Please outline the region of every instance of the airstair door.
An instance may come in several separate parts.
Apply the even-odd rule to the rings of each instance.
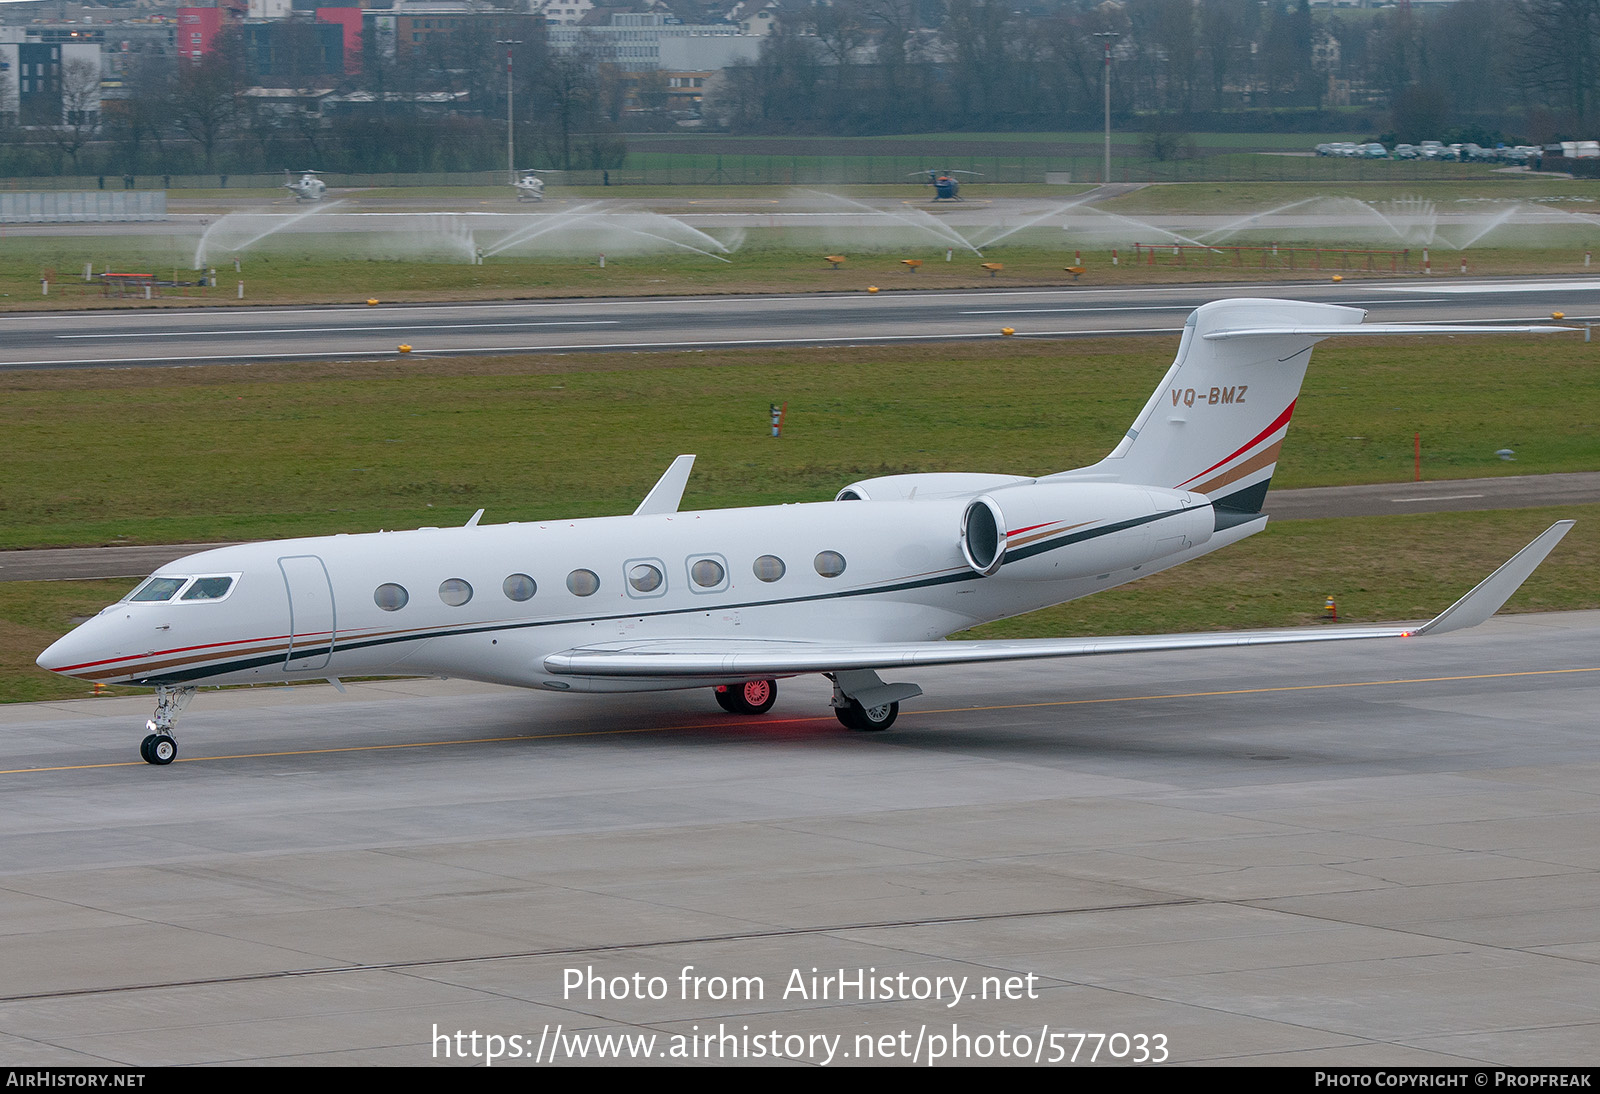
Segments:
[[[316,671],[328,666],[336,637],[336,619],[331,581],[322,560],[314,555],[280,557],[279,566],[285,580],[289,604],[289,646],[284,665],[285,671]]]

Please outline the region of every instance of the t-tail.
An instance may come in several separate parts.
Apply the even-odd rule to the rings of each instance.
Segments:
[[[1174,363],[1115,450],[1097,464],[1050,478],[1108,481],[1189,491],[1209,497],[1219,517],[1242,518],[1260,513],[1293,415],[1314,344],[1330,336],[1463,333],[1534,333],[1567,329],[1549,326],[1473,326],[1430,324],[1363,324],[1363,309],[1299,301],[1245,298],[1210,302],[1195,310],[1187,320]]]

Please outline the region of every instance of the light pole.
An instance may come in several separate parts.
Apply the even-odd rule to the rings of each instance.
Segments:
[[[1114,32],[1097,32],[1094,36],[1103,41],[1104,49],[1104,155],[1103,184],[1111,183],[1111,124],[1110,120],[1111,88],[1111,52],[1113,43],[1121,34]]]
[[[506,46],[507,100],[507,137],[509,182],[514,186],[518,180],[515,166],[514,143],[513,97],[514,93],[513,74],[513,50],[515,45],[522,44],[521,40],[506,39],[495,41]]]

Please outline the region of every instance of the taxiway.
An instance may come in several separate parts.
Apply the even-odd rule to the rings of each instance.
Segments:
[[[1021,1033],[1162,1034],[1174,1063],[1486,1065],[1592,1063],[1600,1028],[1594,966],[1600,950],[1600,808],[1594,711],[1600,704],[1600,612],[1510,617],[1439,639],[939,670],[887,734],[846,732],[826,712],[826,684],[814,677],[785,682],[772,714],[751,720],[719,714],[705,693],[575,699],[450,682],[406,681],[200,694],[184,718],[180,762],[153,769],[135,755],[148,701],[111,699],[0,707],[0,913],[8,949],[0,970],[0,1062],[10,1065],[440,1064],[438,1032],[476,1031],[531,1039],[594,1033],[839,1035],[855,1062],[864,1036]],[[936,1002],[783,999],[792,972],[1033,979],[1033,996]],[[568,969],[664,978],[664,1000],[602,999],[564,989]],[[687,965],[706,976],[761,978],[763,999],[683,999],[678,978]]]

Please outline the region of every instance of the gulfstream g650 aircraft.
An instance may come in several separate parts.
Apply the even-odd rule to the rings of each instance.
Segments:
[[[681,513],[678,508],[693,457],[679,457],[631,516],[480,526],[481,511],[463,527],[312,538],[220,548],[176,560],[41,654],[41,667],[89,680],[156,687],[158,704],[141,751],[150,764],[170,764],[176,753],[173,722],[197,686],[392,674],[453,676],[566,692],[613,692],[708,687],[730,713],[756,714],[771,707],[778,677],[821,672],[833,681],[836,716],[851,729],[886,729],[918,685],[883,681],[878,672],[939,664],[1432,634],[1474,625],[1491,616],[1552,549],[1571,523],[1555,525],[1444,613],[1421,627],[1348,627],[1115,638],[945,642],[952,632],[1094,593],[1199,557],[1264,528],[1262,506],[1314,343],[1332,335],[1555,330],[1551,327],[1364,326],[1358,309],[1300,302],[1236,300],[1207,304],[1189,316],[1175,361],[1114,452],[1090,467],[1034,478],[997,474],[898,475],[853,483],[830,502]]]

